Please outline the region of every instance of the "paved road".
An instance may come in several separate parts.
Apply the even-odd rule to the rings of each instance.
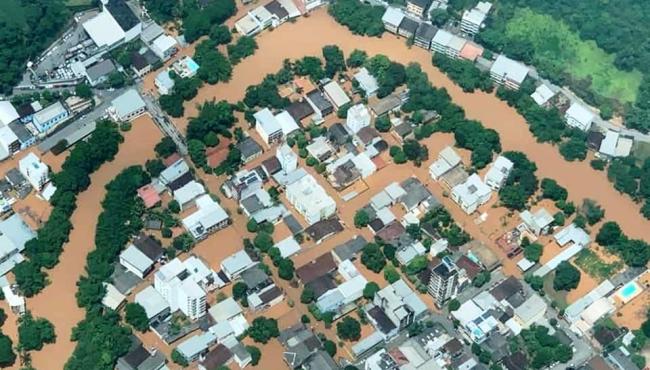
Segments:
[[[569,363],[570,364],[557,364],[549,369],[552,370],[563,370],[570,366],[577,367],[583,364],[593,357],[595,353],[593,349],[584,337],[579,337],[571,331],[567,323],[563,320],[558,320],[558,327],[564,331],[572,341],[574,350],[573,357]],[[556,318],[558,313],[555,309],[549,307],[546,316],[547,319]]]
[[[146,104],[148,110],[154,119],[154,120],[163,133],[168,136],[174,141],[182,155],[187,155],[187,148],[183,134],[178,129],[162,110],[158,104],[157,99],[149,93],[142,91],[142,85],[138,84],[138,89]]]

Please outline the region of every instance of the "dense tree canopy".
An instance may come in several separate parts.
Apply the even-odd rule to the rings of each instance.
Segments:
[[[233,65],[237,64],[243,59],[254,54],[258,47],[257,43],[253,37],[247,36],[243,36],[238,38],[236,42],[227,46],[227,50],[230,61]]]
[[[518,338],[523,342],[523,347],[531,360],[530,365],[533,369],[542,369],[556,362],[567,363],[573,356],[573,352],[570,347],[561,343],[557,337],[548,334],[549,330],[546,326],[537,326],[533,325],[528,329],[523,329]]]
[[[355,319],[349,316],[345,316],[341,321],[337,323],[337,334],[340,338],[344,340],[355,341],[359,340],[361,335],[361,326],[359,322]]]
[[[433,57],[433,64],[446,74],[466,92],[473,92],[477,89],[491,93],[494,87],[489,72],[482,72],[476,67],[472,61],[461,59],[454,59],[439,53],[435,53]]]
[[[19,320],[18,333],[18,348],[23,351],[40,350],[43,348],[44,344],[54,343],[56,339],[56,335],[54,330],[54,326],[47,320],[43,318],[34,318],[30,312],[26,312]]]
[[[375,6],[354,0],[338,0],[328,7],[329,14],[339,23],[347,27],[352,33],[362,35],[379,37],[384,31],[384,25],[382,21],[382,17],[385,11],[384,7],[379,5]]]
[[[362,251],[361,260],[362,264],[372,271],[376,273],[380,272],[386,264],[385,258],[381,250],[380,246],[374,243],[369,243],[364,247]]]
[[[147,331],[149,327],[149,323],[147,315],[145,310],[140,304],[133,302],[128,302],[125,307],[125,321],[137,330],[141,332]]]
[[[230,80],[232,73],[232,67],[229,60],[220,52],[216,48],[217,43],[210,38],[199,43],[195,48],[194,59],[199,65],[197,76],[202,80],[210,84],[215,84],[219,82],[226,82]]]
[[[570,263],[566,261],[561,262],[555,270],[555,274],[553,282],[553,286],[555,290],[563,290],[568,291],[576,288],[579,284],[581,275],[579,270]]]
[[[499,192],[501,202],[509,209],[520,210],[524,209],[530,197],[537,191],[538,185],[538,181],[535,172],[537,169],[535,163],[529,160],[523,152],[506,152],[502,154],[513,162],[513,167],[504,185]]]
[[[8,367],[14,364],[16,359],[16,355],[13,350],[13,342],[9,337],[4,334],[0,333],[0,366],[4,367]]]
[[[183,2],[182,13],[182,23],[183,33],[187,42],[193,42],[200,37],[209,33],[213,25],[222,23],[236,13],[236,5],[234,0],[211,0],[205,1],[191,0]]]
[[[289,99],[280,96],[278,90],[278,81],[275,75],[268,74],[260,84],[247,87],[243,102],[250,108],[260,107],[261,108],[273,108],[280,109],[284,108],[290,104]]]
[[[327,45],[322,48],[322,53],[325,60],[325,73],[327,77],[333,78],[337,72],[344,71],[346,70],[346,67],[344,55],[342,51],[338,46],[334,45]]]
[[[279,336],[279,331],[276,319],[267,318],[262,316],[253,320],[251,325],[248,330],[248,334],[255,342],[264,344],[268,342],[271,338],[275,338]]]

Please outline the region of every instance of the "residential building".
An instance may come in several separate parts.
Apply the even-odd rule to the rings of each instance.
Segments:
[[[554,218],[546,209],[542,207],[532,214],[529,210],[522,211],[519,215],[522,221],[522,225],[530,232],[535,236],[539,236],[548,232],[552,223],[554,222]]]
[[[441,261],[438,265],[433,268],[429,282],[428,289],[429,294],[433,296],[438,307],[442,307],[446,301],[452,298],[456,295],[458,286],[458,280],[459,276],[458,269],[452,260],[446,256]]]
[[[133,345],[129,352],[122,357],[118,358],[115,369],[118,370],[162,370],[166,368],[166,357],[162,352],[155,349],[151,351],[147,350],[137,338],[133,337]]]
[[[20,115],[10,101],[0,101],[0,126],[5,126],[14,121],[20,118]]]
[[[276,27],[285,22],[289,19],[289,12],[280,2],[276,0],[272,0],[272,1],[263,6],[272,14],[274,20],[272,26]]]
[[[159,174],[158,178],[160,183],[165,186],[169,186],[173,182],[177,180],[183,176],[189,173],[189,167],[185,161],[181,158],[180,158],[169,166]],[[190,173],[190,179],[184,183],[189,182],[192,178]]]
[[[92,18],[84,22],[82,25],[84,29],[98,48],[105,51],[109,50],[138,37],[142,30],[142,24],[127,4],[125,0],[112,0],[103,2],[102,11]]]
[[[224,367],[228,367],[228,363],[232,362],[233,356],[232,351],[217,338],[217,341],[221,343],[219,344],[202,357],[197,365],[197,370],[207,370],[220,369]],[[237,343],[236,339],[233,339],[232,342]]]
[[[431,164],[429,168],[429,173],[432,178],[437,181],[444,175],[450,171],[457,166],[461,164],[461,159],[459,155],[454,151],[452,147],[448,146],[439,152],[438,159]]]
[[[410,39],[413,38],[418,29],[419,23],[405,16],[400,24],[398,31],[398,35],[405,37],[406,39]]]
[[[546,84],[542,82],[531,95],[534,101],[540,106],[547,107],[551,99],[555,96],[555,92]]]
[[[125,250],[123,250],[119,257],[120,264],[137,276],[142,279],[153,269],[155,263],[161,259],[164,253],[164,251],[160,244],[154,239],[141,233],[140,235],[133,239],[133,240]]]
[[[195,203],[197,210],[193,213],[182,219],[182,223],[184,227],[195,239],[199,240],[203,239],[214,232],[224,228],[229,224],[230,220],[228,215],[219,204],[211,198],[210,194],[204,194],[196,199]]]
[[[491,197],[492,191],[480,178],[477,174],[471,174],[464,183],[455,186],[452,190],[451,198],[468,214],[471,214],[477,210],[479,206],[486,203]]]
[[[354,74],[354,79],[358,82],[359,88],[363,90],[366,97],[374,96],[379,88],[378,83],[374,76],[373,77],[365,67],[361,67],[358,72]]]
[[[275,118],[279,124],[281,128],[284,137],[288,137],[291,134],[299,130],[300,128],[298,124],[290,114],[285,110],[284,110],[279,113],[275,115]]]
[[[36,237],[36,233],[26,224],[19,214],[15,213],[0,222],[0,276],[4,275],[15,267],[15,265],[23,261],[24,259],[21,253],[24,250],[26,242]]]
[[[220,324],[226,324],[231,330],[234,337],[237,337],[243,334],[249,326],[247,321],[243,314],[242,308],[240,306],[232,297],[229,297],[224,300],[215,304],[208,311],[215,323]]]
[[[19,172],[23,175],[36,191],[40,192],[49,181],[49,167],[44,163],[32,152],[30,152],[19,161]]]
[[[162,61],[166,61],[174,55],[178,50],[178,45],[175,39],[169,35],[163,34],[158,37],[153,41],[151,45],[151,49],[157,57],[158,56]]]
[[[107,81],[109,76],[112,72],[116,71],[116,67],[111,59],[106,59],[92,65],[85,69],[85,74],[86,78],[91,86],[96,86]]]
[[[313,111],[318,114],[321,119],[326,116],[330,114],[335,110],[331,102],[325,96],[320,90],[316,89],[306,94],[306,100],[312,108]]]
[[[473,62],[477,61],[478,59],[482,57],[484,51],[483,47],[472,41],[467,41],[462,47],[458,56],[463,59]]]
[[[241,273],[250,268],[256,264],[244,250],[240,250],[222,261],[221,266],[222,272],[231,280],[237,278]]]
[[[386,337],[392,336],[410,325],[417,320],[421,319],[428,309],[424,302],[419,298],[418,294],[412,291],[404,281],[400,279],[377,292],[373,298],[372,307],[366,311],[369,315],[369,319],[377,329],[382,331]],[[384,330],[389,329],[389,331]]]
[[[155,325],[164,321],[171,313],[170,306],[163,296],[152,286],[147,286],[146,288],[136,294],[135,297],[134,302],[142,306],[147,316],[150,325]]]
[[[322,136],[313,139],[310,144],[306,146],[306,149],[309,154],[310,155],[322,162],[328,160],[335,152],[335,150],[328,142],[326,137]]]
[[[328,218],[336,213],[336,203],[318,183],[312,175],[308,174],[292,184],[287,185],[285,193],[288,200],[296,209],[299,213],[303,215],[308,224],[313,224],[317,222]]]
[[[306,363],[308,359],[320,349],[322,344],[316,335],[308,328],[303,324],[297,324],[280,332],[280,335],[278,339],[284,348],[283,359],[291,369],[301,368]]]
[[[420,18],[425,19],[427,16],[427,12],[429,7],[431,3],[431,0],[407,0],[406,5],[406,11],[411,14]]]
[[[266,144],[271,145],[275,143],[280,142],[283,136],[282,127],[273,114],[267,107],[253,114],[256,122],[255,128]]]
[[[592,111],[580,103],[578,102],[573,102],[569,108],[565,113],[565,119],[568,126],[574,127],[586,132],[590,129],[594,119],[595,115]]]
[[[493,163],[484,178],[485,184],[495,191],[498,191],[505,183],[513,167],[513,163],[509,159],[502,155],[499,155]]]
[[[606,158],[626,157],[630,154],[634,141],[632,137],[626,137],[622,135],[618,132],[613,130],[608,130],[598,150],[599,156]]]
[[[350,99],[341,86],[335,81],[331,81],[322,86],[323,90],[326,97],[330,100],[333,105],[334,109],[338,110],[343,106],[350,103]]]
[[[220,280],[216,273],[208,268],[204,263],[195,256],[194,255],[182,262],[177,258],[162,266],[154,275],[154,287],[160,293],[170,306],[170,312],[182,311],[186,316],[192,320],[198,319],[205,315],[207,307],[207,291],[215,288],[214,285],[216,280]]]
[[[176,347],[176,351],[189,362],[199,360],[208,353],[209,347],[216,342],[216,337],[213,333],[209,332],[203,332],[183,341]]]
[[[436,33],[431,42],[431,49],[436,52],[438,52],[447,56],[454,59],[458,58],[467,40],[461,37],[455,35],[445,30],[441,29]]]
[[[15,121],[6,126],[0,126],[0,159],[4,159],[10,155],[15,153],[32,145],[36,142],[36,137],[31,131],[27,129],[25,124]]]
[[[364,127],[370,126],[371,117],[368,108],[363,104],[356,104],[348,109],[346,120],[346,126],[352,134],[355,134]]]
[[[430,50],[431,48],[432,41],[438,31],[437,27],[427,23],[420,23],[420,24],[415,35],[414,42],[413,44],[426,50]]]
[[[243,163],[247,163],[259,157],[263,152],[262,148],[252,137],[248,136],[240,142],[236,144],[237,149],[239,149],[241,154],[241,158]]]
[[[490,68],[490,74],[493,81],[498,84],[514,90],[518,90],[530,71],[528,67],[517,61],[511,59],[503,55],[499,55]]]
[[[64,121],[69,117],[69,113],[65,106],[59,101],[54,103],[35,113],[31,121],[40,133],[44,133],[53,128],[60,123]]]
[[[177,60],[171,65],[171,69],[181,78],[190,78],[196,75],[200,66],[189,56],[186,55]]]
[[[142,77],[144,76],[153,70],[157,63],[161,63],[161,60],[148,48],[143,48],[137,51],[132,52],[131,57],[131,68],[138,77]]]
[[[203,185],[194,180],[192,180],[180,188],[174,191],[173,196],[180,206],[181,210],[185,209],[190,206],[195,199],[200,196],[206,193],[206,191]]]
[[[130,89],[112,101],[111,106],[108,108],[108,112],[112,119],[116,121],[130,121],[138,117],[144,113],[146,109],[146,104],[139,94],[135,89]]]
[[[388,6],[382,18],[382,21],[386,30],[395,34],[397,34],[400,25],[405,16],[403,12],[400,9]]]
[[[533,294],[520,305],[514,309],[514,319],[521,328],[528,329],[531,325],[543,320],[548,306],[545,300],[537,294]]]
[[[160,95],[167,95],[172,93],[173,88],[175,84],[174,80],[171,77],[168,69],[165,69],[158,74],[155,79],[154,83]]]
[[[466,33],[472,35],[477,34],[483,25],[492,6],[492,4],[488,2],[481,1],[473,8],[469,10],[465,10],[463,13],[461,23],[461,30]]]

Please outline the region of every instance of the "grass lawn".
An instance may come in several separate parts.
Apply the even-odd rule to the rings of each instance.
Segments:
[[[602,96],[615,99],[623,102],[634,102],[643,75],[637,71],[628,72],[620,70],[613,65],[614,57],[598,47],[594,41],[584,41],[563,22],[555,19],[551,16],[538,13],[528,8],[524,9],[519,8],[508,22],[506,26],[506,36],[512,40],[519,40],[532,43],[534,51],[533,61],[542,69],[552,74],[563,71],[569,73],[575,80],[591,79],[591,90]]]
[[[578,253],[574,261],[575,264],[590,275],[599,281],[602,281],[610,277],[622,269],[624,266],[622,262],[607,263],[600,259],[598,255],[589,249],[584,249]]]
[[[636,159],[638,166],[642,166],[645,160],[650,157],[650,143],[639,141],[635,141],[632,151],[632,156]]]
[[[0,3],[0,21],[5,21],[9,24],[22,24],[24,21],[24,10],[20,4],[20,0],[2,0]]]

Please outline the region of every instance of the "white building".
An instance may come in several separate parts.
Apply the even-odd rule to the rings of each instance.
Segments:
[[[537,87],[535,91],[531,95],[534,101],[540,106],[547,106],[549,102],[553,97],[555,93],[551,88],[544,83],[543,83]]]
[[[177,201],[181,209],[182,210],[189,207],[194,200],[201,195],[205,194],[205,188],[201,184],[194,180],[192,180],[180,188],[174,191],[173,195],[175,200]]]
[[[591,126],[595,116],[593,112],[579,102],[573,102],[569,108],[565,113],[565,118],[567,125],[577,128],[585,132],[589,130]]]
[[[196,199],[195,203],[197,208],[195,212],[182,219],[182,223],[184,227],[195,239],[199,240],[205,238],[210,234],[227,226],[229,222],[229,216],[218,203],[211,198],[210,194],[205,194]]]
[[[443,54],[451,58],[456,59],[459,55],[463,47],[467,42],[467,40],[461,37],[455,35],[445,30],[440,29],[435,35],[431,42],[431,49],[436,52]]]
[[[36,191],[41,191],[49,180],[49,168],[33,153],[31,152],[19,161],[19,170]]]
[[[370,97],[376,94],[379,88],[378,83],[374,76],[372,76],[366,68],[362,67],[354,76],[354,79],[358,82],[359,86],[365,93],[366,97]]]
[[[492,191],[480,178],[477,174],[471,174],[464,183],[455,186],[452,190],[451,198],[468,214],[471,214],[476,211],[479,206],[486,203],[490,199]]]
[[[5,126],[14,121],[21,117],[20,116],[12,104],[8,101],[0,101],[0,126]]]
[[[165,318],[170,314],[171,309],[169,304],[161,294],[152,286],[148,286],[148,287],[137,293],[134,301],[144,308],[145,312],[150,323],[163,320]]]
[[[286,137],[294,132],[299,130],[300,128],[296,121],[294,119],[285,109],[279,113],[275,115],[275,120],[279,123],[284,137]]]
[[[629,156],[633,143],[633,139],[628,137],[622,137],[618,131],[608,130],[604,138],[601,143],[599,150],[599,155],[606,158],[625,157]]]
[[[371,119],[369,109],[363,104],[356,104],[348,109],[347,114],[346,121],[346,125],[349,130],[354,134],[363,128],[370,126]]]
[[[151,50],[163,61],[165,61],[172,57],[178,50],[178,45],[175,39],[169,35],[163,34],[154,40],[151,46]]]
[[[240,250],[222,261],[221,266],[222,271],[230,280],[237,278],[244,271],[256,264],[244,250]]]
[[[179,59],[178,59],[172,63],[171,68],[179,77],[184,78],[190,78],[196,75],[200,67],[191,57],[186,55]]]
[[[281,140],[283,136],[282,126],[281,125],[273,114],[267,107],[253,114],[256,122],[255,129],[259,134],[266,144],[271,145]]]
[[[30,229],[28,225],[23,220],[19,214],[15,213],[0,222],[0,276],[4,275],[15,267],[15,265],[23,261],[24,259],[21,253],[24,250],[26,242],[36,237],[36,233]]]
[[[305,219],[310,225],[322,220],[326,219],[335,214],[336,210],[336,203],[318,183],[312,175],[308,174],[299,180],[287,185],[285,193],[288,200]]]
[[[488,2],[479,2],[476,7],[475,7],[470,10],[465,10],[463,13],[461,23],[461,29],[462,31],[471,35],[478,33],[483,25],[492,6],[492,4]]]
[[[138,117],[144,113],[146,109],[146,104],[139,94],[135,89],[130,89],[113,100],[110,107],[108,108],[108,112],[112,119],[116,121],[129,121]]]
[[[497,191],[503,186],[509,175],[513,167],[513,163],[507,158],[501,155],[499,155],[493,163],[484,178],[485,183],[491,188],[496,191]]]
[[[240,34],[246,36],[251,36],[256,34],[271,26],[276,26],[279,22],[276,16],[263,6],[260,6],[251,10],[243,17],[235,23],[235,27]]]
[[[393,33],[397,34],[399,26],[404,18],[405,16],[403,12],[400,9],[388,6],[382,18],[382,21],[386,30]]]
[[[204,276],[197,273],[196,262],[196,257],[182,262],[177,258],[162,266],[154,275],[154,287],[160,293],[170,306],[171,312],[175,312],[180,309],[186,316],[192,320],[196,320],[205,315],[207,307],[207,294],[200,284],[204,284]]]
[[[518,90],[530,71],[524,64],[509,58],[504,55],[499,55],[493,64],[490,70],[491,77],[494,82],[498,84],[503,85],[507,88]]]
[[[344,105],[350,103],[350,99],[346,93],[336,81],[331,81],[323,86],[323,91],[325,95],[332,103],[335,109],[339,109]]]
[[[538,236],[544,233],[548,232],[549,229],[554,220],[553,216],[544,208],[541,208],[534,213],[527,210],[524,211],[519,214],[525,228],[529,231],[536,236]]]
[[[229,297],[211,307],[208,312],[217,324],[226,323],[231,328],[235,338],[243,334],[249,326],[241,308],[237,302],[231,297]]]
[[[98,15],[83,23],[83,28],[99,49],[110,49],[119,45],[130,41],[138,37],[142,31],[142,23],[127,4],[125,0],[102,0],[102,10]]]
[[[0,126],[0,160],[2,160],[21,149],[21,142],[17,136],[9,126]]]
[[[285,173],[289,173],[297,169],[298,155],[285,143],[284,143],[278,147],[276,153],[276,157],[280,164],[282,169]]]
[[[157,75],[154,81],[155,86],[158,90],[159,94],[164,95],[171,94],[172,91],[175,84],[174,80],[171,77],[168,69],[165,69]]]
[[[429,294],[433,296],[438,307],[442,307],[446,301],[452,298],[456,295],[458,286],[459,273],[458,269],[451,259],[445,256],[439,264],[432,269],[428,289]]]

